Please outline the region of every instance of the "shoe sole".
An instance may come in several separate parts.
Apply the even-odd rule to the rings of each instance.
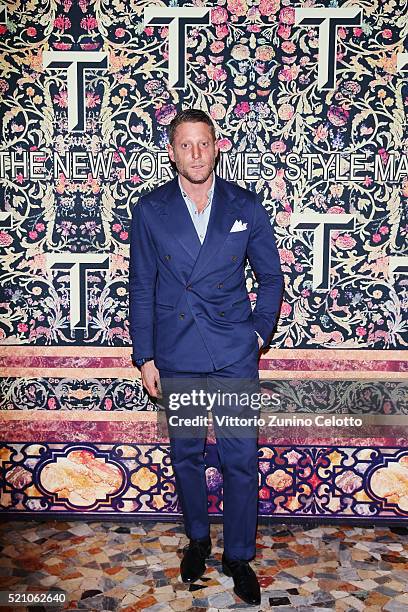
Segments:
[[[204,573],[192,579],[184,579],[181,577],[183,583],[186,584],[191,584],[195,582],[201,578],[204,574],[206,572],[202,572]]]

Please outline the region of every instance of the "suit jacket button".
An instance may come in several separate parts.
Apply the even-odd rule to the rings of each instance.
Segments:
[[[166,256],[165,254],[165,258],[168,262],[171,258],[171,255],[167,254]]]
[[[184,319],[185,317],[185,313],[180,313],[179,316],[180,319]]]
[[[223,311],[222,311],[219,313],[221,317],[224,317],[225,316],[225,312]]]
[[[224,288],[223,287],[223,283],[218,283],[217,287],[220,289]]]
[[[192,286],[191,284],[187,284],[186,286],[186,290],[192,290]]]
[[[233,255],[231,258],[233,262],[237,261],[238,257],[239,256]]]

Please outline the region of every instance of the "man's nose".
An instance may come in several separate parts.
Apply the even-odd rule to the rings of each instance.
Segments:
[[[198,145],[193,144],[192,149],[192,155],[193,159],[197,159],[201,157],[201,150],[199,145],[197,144]]]

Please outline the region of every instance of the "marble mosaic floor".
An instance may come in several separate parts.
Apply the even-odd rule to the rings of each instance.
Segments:
[[[408,611],[408,529],[379,527],[371,528],[337,526],[263,525],[259,526],[257,559],[253,563],[262,585],[262,604],[254,608],[239,602],[232,592],[232,580],[219,572],[222,549],[222,525],[212,525],[213,554],[208,563],[208,569],[202,580],[188,587],[180,581],[178,568],[180,551],[187,541],[180,524],[147,522],[11,521],[2,521],[0,528],[0,590],[23,591],[61,589],[67,593],[68,603],[63,608],[72,610],[133,612],[137,610],[174,612],[188,610],[196,612],[238,609],[254,610],[345,611],[387,611],[404,612]],[[38,612],[58,609],[49,607],[12,607],[13,612],[31,610]]]

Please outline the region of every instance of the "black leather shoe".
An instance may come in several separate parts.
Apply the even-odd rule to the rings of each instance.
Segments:
[[[234,591],[238,597],[248,604],[259,605],[261,601],[260,587],[256,576],[254,572],[247,561],[241,560],[228,560],[223,553],[222,562],[222,570],[224,574],[233,578],[234,584]]]
[[[211,540],[208,536],[208,538],[201,540],[190,539],[189,544],[183,549],[183,558],[181,562],[180,569],[182,581],[188,583],[193,582],[201,577],[204,573],[206,568],[205,561],[211,552]]]

